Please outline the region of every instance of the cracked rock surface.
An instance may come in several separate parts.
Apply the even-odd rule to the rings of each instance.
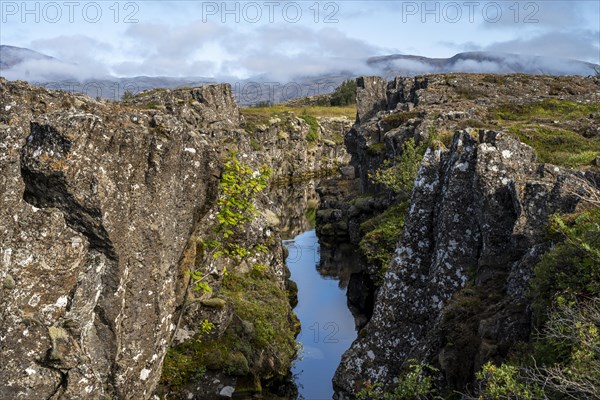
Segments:
[[[591,169],[578,171],[539,162],[533,149],[499,127],[476,129],[468,127],[484,127],[489,110],[500,104],[525,104],[553,98],[583,103],[599,101],[598,80],[589,78],[506,75],[500,84],[495,83],[497,78],[482,75],[456,74],[405,78],[399,77],[389,82],[377,77],[364,77],[357,80],[358,121],[345,138],[363,193],[378,190],[368,176],[387,159],[394,158],[406,139],[423,140],[433,130],[453,133],[449,145],[435,144],[427,150],[413,188],[402,234],[376,296],[372,318],[343,356],[333,380],[337,399],[353,398],[368,383],[379,383],[391,390],[411,359],[430,364],[440,370],[435,379],[437,388],[458,390],[472,383],[474,373],[488,360],[503,360],[516,343],[527,340],[531,332],[531,300],[527,298],[528,283],[534,266],[550,245],[545,237],[545,228],[551,213],[571,213],[583,208],[577,193],[585,193],[584,182],[598,182],[598,174]],[[352,207],[347,210],[349,225],[362,221]],[[551,85],[560,82],[561,91],[557,94]],[[590,124],[592,114],[577,123]]]
[[[346,163],[348,156],[344,149],[330,140],[352,124],[346,118],[320,118],[319,127],[323,140],[312,147],[306,143],[310,125],[294,115],[270,121],[255,132],[247,132],[229,85],[209,85],[197,88],[149,91],[123,102],[109,102],[0,79],[0,399],[147,399],[153,397],[161,376],[163,360],[172,337],[175,344],[194,339],[194,328],[210,314],[223,332],[232,316],[231,306],[219,311],[198,302],[181,316],[187,297],[189,263],[195,263],[196,239],[215,225],[215,203],[222,163],[229,150],[239,150],[241,159],[254,167],[263,163],[271,166],[274,178],[283,182],[315,176]],[[287,212],[280,220],[275,214],[290,201],[283,192],[260,197],[259,210],[272,218],[260,217],[251,224],[246,237],[248,246],[267,241],[273,250],[263,257],[272,270],[277,284],[284,289],[288,285],[279,230],[291,229],[289,221],[304,215],[303,203],[294,204],[297,214]],[[179,393],[169,392],[170,397],[189,396],[189,387],[200,398],[219,395],[218,379],[210,382],[192,381]],[[290,366],[273,364],[273,358],[265,357],[261,364],[266,376],[276,369],[286,372]],[[293,321],[290,305],[282,319]],[[210,282],[218,287],[220,277],[216,273]],[[175,332],[178,321],[182,321],[180,332]]]
[[[207,200],[207,186],[216,179],[210,165],[215,156],[197,132],[192,132],[182,123],[166,116],[160,130],[153,115],[136,113],[119,105],[37,88],[24,83],[0,81],[0,300],[0,399],[106,398],[141,399],[149,397],[161,374],[161,365],[173,324],[177,263]],[[240,112],[230,98],[230,87],[212,87],[192,93],[197,99],[210,98],[220,109],[201,108],[194,114],[206,125],[217,115],[234,115]],[[220,118],[215,129],[225,129],[229,122]]]

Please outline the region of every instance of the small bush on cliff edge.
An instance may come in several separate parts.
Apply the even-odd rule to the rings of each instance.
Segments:
[[[249,245],[247,227],[257,214],[254,204],[256,194],[265,188],[271,170],[263,166],[254,171],[240,161],[235,152],[231,152],[226,160],[220,184],[221,192],[216,203],[216,220],[206,239],[198,244],[197,257],[190,287],[198,289],[202,294],[213,289],[203,280],[209,276],[206,266],[216,258],[231,261],[228,265],[230,270],[223,268],[223,278],[220,285],[214,285],[215,294],[209,307],[232,313],[232,320],[225,325],[216,326],[206,319],[195,328],[196,336],[168,349],[163,366],[161,383],[175,389],[198,379],[208,371],[217,371],[233,376],[243,377],[260,383],[261,378],[285,377],[296,354],[295,334],[298,330],[298,321],[290,309],[288,294],[266,264],[251,259],[267,248],[261,244]],[[235,267],[241,263],[251,265],[250,270],[244,273]],[[200,304],[207,305],[206,299]]]
[[[409,139],[404,142],[402,148],[402,153],[393,160],[388,160],[384,161],[383,166],[375,171],[375,173],[370,175],[371,179],[376,183],[380,184],[396,193],[400,193],[408,195],[412,189],[426,147],[422,146],[416,146],[413,139]]]
[[[221,193],[217,201],[217,217],[218,223],[214,229],[214,235],[204,241],[204,245],[211,253],[213,258],[224,256],[237,259],[242,259],[252,254],[253,250],[261,250],[257,248],[250,249],[246,247],[243,242],[246,225],[254,219],[257,213],[253,203],[255,195],[266,188],[271,171],[266,165],[262,165],[255,171],[238,160],[236,152],[231,152],[225,164],[220,183]]]
[[[207,276],[205,265],[218,258],[224,256],[236,260],[240,260],[258,252],[265,251],[265,247],[260,243],[250,247],[246,246],[244,242],[245,228],[247,224],[253,220],[258,213],[253,204],[254,199],[257,194],[266,188],[271,171],[266,165],[262,165],[255,171],[248,166],[240,162],[236,152],[232,151],[227,158],[220,182],[221,194],[217,201],[217,223],[209,237],[198,243],[198,260],[194,270],[190,271],[193,287],[197,292],[206,293],[212,292],[210,286],[204,281]]]
[[[353,79],[344,82],[339,86],[335,90],[331,97],[330,102],[330,106],[344,106],[356,103],[356,96],[357,88],[356,81]]]
[[[438,371],[437,369],[425,363],[409,360],[408,369],[401,377],[395,388],[389,392],[383,391],[381,384],[373,384],[367,383],[364,388],[360,390],[356,397],[360,400],[410,400],[433,399],[442,399],[438,396],[435,396],[436,390],[433,386],[433,380],[430,374]]]
[[[522,372],[519,367],[511,364],[503,364],[498,367],[488,361],[476,375],[479,386],[479,393],[476,400],[502,400],[506,399],[531,400],[543,399],[545,397],[541,388],[534,383],[529,382],[522,378]]]
[[[600,399],[600,300],[596,299],[587,303],[558,306],[550,312],[550,319],[534,340],[532,349],[521,362],[505,363],[499,366],[488,363],[477,373],[478,391],[475,396],[467,396],[468,399],[479,400],[499,400],[503,399],[534,400],[542,399],[559,400],[568,398],[579,399]]]

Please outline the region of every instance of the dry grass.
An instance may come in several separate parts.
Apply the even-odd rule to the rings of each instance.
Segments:
[[[249,107],[241,108],[241,112],[244,117],[257,118],[264,118],[266,119],[293,113],[299,116],[302,115],[310,115],[316,117],[340,117],[344,116],[354,120],[356,113],[356,106],[354,105],[340,107],[318,106],[295,107],[274,105],[275,106],[259,107]]]

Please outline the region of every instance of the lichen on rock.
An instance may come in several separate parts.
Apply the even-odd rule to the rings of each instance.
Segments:
[[[352,164],[358,172],[361,192],[374,198],[381,189],[374,186],[368,177],[387,158],[394,157],[402,142],[408,139],[421,140],[433,134],[435,142],[426,152],[413,188],[402,237],[377,291],[372,318],[343,357],[333,381],[338,398],[352,398],[367,384],[379,383],[392,388],[410,359],[424,360],[439,368],[438,385],[443,388],[461,390],[472,381],[474,373],[489,359],[502,359],[518,341],[527,339],[531,332],[530,308],[526,294],[533,267],[549,245],[544,236],[549,217],[555,213],[571,213],[579,207],[578,187],[594,174],[538,162],[537,149],[522,142],[515,129],[497,124],[497,129],[457,129],[445,148],[439,135],[442,130],[461,125],[456,121],[464,120],[475,128],[488,123],[476,120],[480,105],[494,107],[512,96],[502,88],[482,89],[474,97],[460,89],[461,85],[475,85],[482,76],[459,74],[455,77],[445,76],[398,78],[387,84],[369,77],[359,80],[358,113],[364,115],[345,138],[352,157]],[[586,87],[579,95],[584,99],[598,100],[593,82],[580,78],[564,78]],[[351,225],[373,211],[360,211],[354,206],[339,207]],[[520,77],[509,77],[514,92],[527,91],[529,83],[519,87]],[[379,155],[369,150],[378,143],[385,144],[385,151]],[[549,84],[545,77],[532,77],[538,86]],[[577,106],[575,102],[563,106],[587,111],[588,105]],[[394,119],[400,122],[391,128],[385,124]],[[442,111],[443,106],[465,111]],[[358,204],[361,197],[356,197],[349,204]]]

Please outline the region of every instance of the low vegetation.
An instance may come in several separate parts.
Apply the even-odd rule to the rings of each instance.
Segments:
[[[336,89],[330,98],[330,106],[346,106],[351,105],[356,103],[356,95],[357,89],[356,80],[352,79],[344,82],[339,86]]]
[[[539,125],[533,126],[526,124],[515,124],[509,128],[509,131],[515,134],[520,140],[534,148],[540,162],[549,163],[569,167],[576,167],[589,165],[600,153],[600,136],[593,138],[586,138],[578,133],[571,130]]]
[[[340,107],[322,106],[312,106],[296,107],[277,105],[271,106],[249,107],[240,109],[245,121],[244,127],[247,133],[252,134],[258,129],[262,127],[263,129],[269,126],[274,122],[278,120],[283,123],[293,117],[296,116],[302,119],[309,124],[310,128],[314,132],[314,128],[310,121],[318,121],[318,118],[327,117],[345,117],[352,120],[356,117],[356,107],[352,105]]]
[[[427,144],[417,147],[413,139],[409,139],[404,142],[401,154],[394,159],[384,161],[382,167],[378,169],[371,176],[372,181],[382,185],[387,189],[399,194],[403,194],[406,198],[412,189],[423,156],[427,146]]]
[[[600,399],[600,221],[600,209],[596,208],[576,215],[552,217],[550,232],[557,244],[545,254],[535,268],[531,291],[537,323],[538,333],[515,360],[497,366],[487,363],[478,374],[479,393],[472,398],[490,400],[513,398],[518,399]]]
[[[209,293],[211,298],[202,300],[201,304],[211,309],[224,310],[232,316],[226,326],[215,327],[215,322],[206,319],[193,329],[197,332],[195,337],[169,349],[164,362],[161,382],[167,386],[178,387],[204,375],[208,370],[216,370],[235,376],[271,377],[275,375],[285,376],[296,352],[294,333],[297,329],[296,322],[291,316],[287,291],[280,286],[278,278],[272,275],[267,265],[254,261],[257,255],[267,250],[263,244],[246,245],[247,226],[258,213],[253,204],[256,194],[265,188],[271,171],[264,165],[254,170],[240,161],[235,152],[231,152],[225,162],[220,184],[220,193],[216,205],[216,224],[204,240],[198,242],[197,259],[194,270],[190,271],[192,292],[202,299]],[[223,267],[221,283],[211,287],[205,280],[208,276],[208,266],[213,264],[216,259],[233,266],[230,271]],[[237,265],[252,265],[248,272],[237,271]],[[192,304],[188,301],[183,308]]]
[[[319,132],[320,128],[319,123],[317,119],[311,115],[305,114],[307,115],[302,115],[300,118],[306,122],[309,126],[309,131],[307,135],[306,136],[306,140],[309,142],[315,142],[319,140]]]
[[[409,364],[406,372],[399,378],[399,382],[392,389],[384,390],[380,384],[371,384],[367,382],[357,395],[358,400],[407,400],[442,399],[435,395],[436,391],[431,374],[437,372],[437,369],[427,364],[413,360],[409,360]]]
[[[578,167],[589,166],[592,160],[600,155],[600,134],[595,130],[600,122],[600,103],[581,103],[565,100],[549,99],[544,101],[527,104],[505,104],[490,110],[488,118],[498,124],[499,128],[504,128],[535,149],[540,161],[568,167]]]
[[[593,209],[576,215],[562,216],[556,215],[552,217],[549,229],[553,239],[560,242],[546,253],[536,267],[532,281],[532,297],[535,301],[534,305],[539,315],[543,315],[545,310],[560,304],[574,304],[600,295],[600,208]]]
[[[588,117],[591,114],[600,112],[600,104],[596,103],[579,103],[574,101],[554,99],[548,99],[543,101],[526,104],[507,104],[501,105],[491,110],[491,114],[495,119],[517,121],[531,121],[537,118],[543,118],[549,120],[561,120],[565,121]],[[595,121],[600,123],[600,116],[597,116]]]
[[[353,121],[356,116],[356,84],[355,80],[348,80],[341,84],[332,95],[323,96],[316,102],[312,104],[301,104],[300,106],[282,105],[274,105],[267,102],[263,102],[259,103],[254,106],[242,108],[241,112],[244,118],[246,131],[251,134],[255,132],[258,127],[262,126],[269,126],[275,119],[285,120],[293,116],[300,116],[310,127],[310,131],[307,140],[312,141],[318,140],[318,118],[325,117],[345,117]]]
[[[246,107],[241,109],[242,115],[246,118],[254,119],[258,118],[267,121],[271,118],[288,115],[292,113],[298,114],[300,109],[300,114],[304,114],[311,115],[315,117],[347,117],[351,119],[354,119],[356,115],[356,109],[355,105],[339,106],[307,106],[302,108],[278,105],[271,105],[273,106],[259,107]]]
[[[408,209],[409,201],[405,200],[388,208],[386,211],[366,221],[361,224],[361,232],[363,235],[359,245],[360,250],[370,264],[376,265],[380,272],[378,276],[379,280],[381,281],[403,232],[405,215]]]
[[[233,320],[221,335],[201,332],[193,339],[169,349],[164,363],[162,381],[172,386],[178,386],[188,382],[198,375],[202,376],[208,370],[218,370],[234,376],[242,376],[252,373],[275,371],[281,376],[285,376],[296,352],[294,332],[296,321],[288,321],[289,308],[287,294],[276,282],[276,278],[268,273],[264,265],[256,264],[250,272],[244,274],[228,272],[216,294],[227,302],[233,313]]]
[[[308,106],[300,108],[303,113],[317,117],[346,117],[354,119],[356,115],[356,107],[353,105],[348,105],[346,106]],[[271,105],[273,106],[253,107],[246,107],[241,109],[242,114],[246,117],[249,116],[250,118],[255,117],[270,118],[288,114],[289,113],[298,113],[299,108],[279,105]]]
[[[515,347],[503,363],[486,363],[477,373],[469,394],[460,394],[461,398],[484,400],[527,400],[600,399],[600,270],[600,209],[597,202],[588,210],[572,215],[554,215],[549,222],[548,240],[553,244],[535,267],[530,292],[537,329],[530,340]],[[600,104],[551,99],[524,105],[505,104],[490,110],[488,116],[475,124],[475,120],[459,121],[467,126],[503,130],[514,135],[534,148],[540,161],[568,167],[588,168],[600,154],[600,137],[595,129],[600,122]],[[387,211],[361,224],[362,239],[360,249],[371,264],[380,265],[383,272],[389,263],[401,234],[408,202],[404,201],[412,188],[423,152],[410,140],[405,142],[402,154],[395,159],[386,161],[372,174],[371,179],[393,193],[396,199]],[[360,399],[426,399],[439,398],[426,376],[435,371],[424,364],[411,364],[396,386],[386,388],[367,382],[359,394]],[[471,283],[454,297],[447,308],[446,325],[452,330],[452,324],[467,320],[477,322],[472,317],[500,300],[503,288],[484,293],[473,287],[472,276]],[[420,116],[412,113],[395,113],[382,123],[386,131]],[[456,345],[470,352],[468,338],[462,333],[452,338]],[[411,386],[412,394],[405,395],[402,390]],[[457,398],[456,392],[444,398]],[[369,155],[379,154],[369,148]],[[475,324],[470,330],[478,331]]]

